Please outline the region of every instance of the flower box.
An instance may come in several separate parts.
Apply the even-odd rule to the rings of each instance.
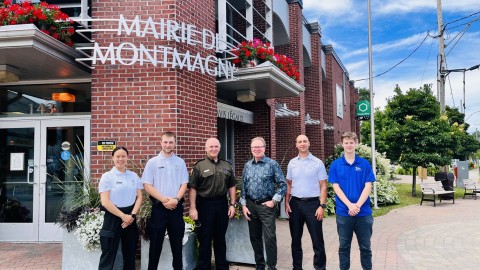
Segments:
[[[69,233],[65,228],[63,234],[62,257],[62,269],[67,270],[73,270],[98,269],[99,262],[101,254],[101,251],[85,251],[74,233],[74,231],[70,232]],[[120,243],[114,267],[114,270],[123,270],[123,258],[121,248],[121,243]]]
[[[197,255],[195,234],[191,233],[186,233],[184,236],[183,253],[182,251],[183,259],[183,270],[192,270],[196,267],[197,259]],[[165,237],[163,244],[162,250],[158,267],[159,270],[168,270],[173,269],[172,264],[172,256],[169,239]],[[144,270],[148,269],[149,248],[150,244],[148,240],[141,239],[141,269]]]

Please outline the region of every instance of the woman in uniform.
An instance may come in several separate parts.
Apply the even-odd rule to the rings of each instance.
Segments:
[[[103,227],[100,232],[100,240],[102,253],[100,258],[99,269],[113,269],[114,264],[120,240],[122,244],[123,261],[124,269],[135,269],[135,256],[138,239],[138,229],[135,221],[137,213],[142,203],[142,192],[143,186],[137,174],[127,169],[128,151],[124,146],[118,146],[112,152],[114,166],[110,171],[103,174],[99,184],[99,189],[101,201],[101,209],[105,211]]]

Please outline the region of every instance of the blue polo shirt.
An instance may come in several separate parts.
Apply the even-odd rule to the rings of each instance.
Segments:
[[[338,184],[350,202],[355,203],[357,202],[367,182],[375,182],[375,176],[370,165],[369,161],[356,155],[353,163],[349,165],[344,156],[337,159],[331,164],[328,175],[328,181],[333,184]],[[348,216],[348,207],[335,195],[336,205],[336,215]],[[368,198],[362,206],[358,215],[356,216],[368,216],[372,214],[372,211],[370,205],[370,198]]]

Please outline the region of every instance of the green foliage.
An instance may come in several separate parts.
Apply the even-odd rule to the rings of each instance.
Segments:
[[[379,205],[383,205],[398,204],[400,201],[398,192],[394,185],[384,177],[381,176],[377,178],[377,204]],[[372,206],[374,203],[374,197],[370,195],[370,199]]]

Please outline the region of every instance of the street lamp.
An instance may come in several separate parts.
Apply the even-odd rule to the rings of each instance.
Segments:
[[[476,69],[478,69],[480,66],[480,64],[473,66],[467,69],[459,69],[445,70],[446,74],[445,73],[445,78],[451,72],[463,72],[463,108],[463,112],[464,114],[466,109],[465,102],[465,73],[466,71],[470,71]]]

